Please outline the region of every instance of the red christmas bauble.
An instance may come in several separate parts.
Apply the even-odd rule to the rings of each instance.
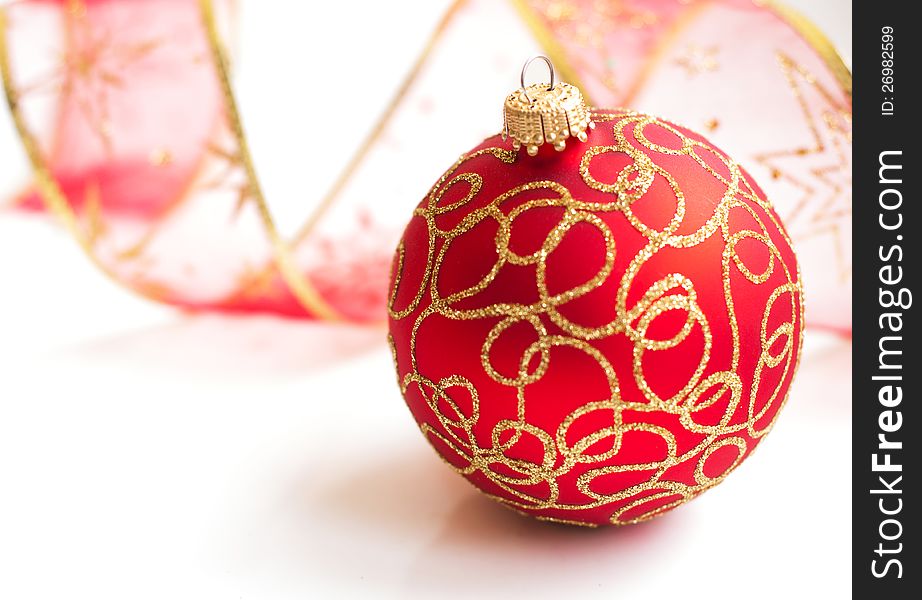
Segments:
[[[592,525],[643,521],[681,504],[718,483],[747,457],[774,423],[796,370],[802,338],[802,286],[789,237],[759,187],[735,162],[698,135],[646,114],[604,111],[592,113],[596,126],[584,144],[573,140],[559,153],[546,143],[533,158],[496,135],[470,151],[446,172],[416,209],[396,252],[389,303],[390,341],[404,398],[424,435],[445,460],[483,492],[509,506],[542,519]]]

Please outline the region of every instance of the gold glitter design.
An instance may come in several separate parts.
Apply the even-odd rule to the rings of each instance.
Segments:
[[[463,475],[482,474],[505,494],[491,497],[515,509],[547,520],[585,524],[579,511],[609,506],[611,524],[641,522],[692,498],[723,480],[772,427],[787,397],[786,385],[798,363],[803,319],[802,287],[799,272],[791,270],[774,240],[791,243],[767,201],[756,194],[735,162],[701,141],[690,138],[668,123],[637,112],[593,113],[593,119],[611,138],[611,144],[587,148],[578,168],[584,184],[611,197],[607,202],[586,202],[555,181],[534,181],[515,187],[470,212],[449,229],[439,225],[439,216],[469,204],[483,192],[482,175],[464,170],[469,161],[484,156],[506,166],[520,160],[517,153],[493,146],[464,155],[441,177],[413,216],[426,224],[428,244],[423,275],[406,306],[396,306],[407,258],[403,244],[398,248],[388,310],[393,322],[411,318],[408,364],[400,364],[398,346],[389,338],[402,393],[418,393],[432,416],[419,424],[426,438],[443,448],[446,462]],[[417,358],[417,335],[422,325],[433,316],[455,321],[488,320],[492,325],[481,346],[480,365],[489,379],[516,392],[516,417],[495,422],[487,444],[473,434],[481,416],[481,391],[461,372],[435,380],[421,370]],[[692,248],[716,236],[724,243],[721,264],[727,324],[731,333],[732,354],[725,364],[714,364],[712,323],[701,307],[693,281],[681,273],[666,273],[630,305],[627,300],[643,267],[664,248]],[[581,352],[596,365],[607,383],[607,397],[586,403],[568,414],[552,431],[528,421],[528,387],[542,380],[561,347]],[[646,241],[621,274],[610,322],[589,327],[563,316],[562,307],[600,287],[613,276],[618,244],[614,233],[599,213],[619,212]],[[548,259],[576,223],[596,229],[604,245],[602,264],[594,276],[570,289],[552,295],[547,284]],[[494,263],[480,280],[466,288],[443,295],[438,284],[449,248],[472,229],[491,220],[496,226]],[[686,195],[673,176],[656,162],[656,155],[683,156],[726,188],[709,217],[694,232],[678,234],[686,219]],[[683,387],[671,397],[661,397],[646,378],[646,356],[682,345],[695,330],[700,333],[704,343],[697,366]],[[494,302],[469,308],[506,265],[534,265],[537,300],[532,303]],[[762,310],[758,341],[741,337],[731,282],[741,277],[754,286],[774,285]],[[565,209],[536,251],[521,256],[509,246],[518,217],[543,206]],[[673,216],[662,228],[654,228],[633,211],[633,205],[647,194],[655,178],[667,182],[676,200]],[[510,327],[525,325],[533,331],[535,340],[521,352],[516,374],[501,373],[492,360],[493,346]],[[620,453],[625,433],[642,432],[657,436],[667,448],[663,459],[637,464],[607,464]],[[634,348],[629,373],[620,373],[595,343],[611,336],[625,336]],[[594,159],[609,152],[631,159],[609,184],[598,181],[591,172]],[[594,484],[605,474],[651,472],[647,479],[614,493],[601,493]],[[686,315],[684,325],[669,339],[652,339],[647,333],[658,317],[674,310]],[[674,432],[648,420],[659,413],[677,416],[681,427],[701,441],[681,451]],[[704,472],[709,457],[722,448],[735,448],[736,456],[729,468],[712,477]],[[769,258],[765,267],[757,270],[736,251],[742,241],[764,247]],[[561,480],[577,465],[583,466],[575,484],[583,502],[561,502]],[[605,418],[603,427],[574,440],[573,425],[588,415]],[[525,437],[542,448],[532,460],[510,457],[507,452]],[[751,375],[738,373],[742,346],[760,348]],[[652,142],[645,133],[653,125],[672,134],[677,141],[673,148]],[[701,423],[697,416],[724,398],[729,398],[719,422]],[[692,465],[694,483],[672,481],[666,472],[683,463]],[[619,377],[632,376],[642,396],[632,400],[622,396]],[[444,205],[445,194],[456,186],[466,191],[460,199]],[[746,215],[747,228],[731,223],[730,214]],[[763,390],[768,372],[773,387]]]

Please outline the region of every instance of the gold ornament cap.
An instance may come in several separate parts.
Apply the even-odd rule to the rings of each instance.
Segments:
[[[555,83],[554,66],[548,57],[540,55],[531,58],[523,65],[520,81],[521,87],[506,98],[504,105],[504,121],[503,140],[511,136],[513,147],[517,150],[524,145],[529,156],[536,156],[541,145],[551,143],[556,151],[565,150],[567,139],[574,138],[584,143],[587,139],[587,130],[594,128],[589,109],[579,89],[572,85],[560,82]],[[525,86],[525,73],[534,60],[542,60],[547,64],[550,74],[550,82]]]

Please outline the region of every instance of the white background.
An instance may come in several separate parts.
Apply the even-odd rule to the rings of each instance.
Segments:
[[[108,281],[86,261],[62,231],[45,220],[0,212],[0,598],[299,598],[323,596],[439,597],[708,598],[847,597],[850,578],[850,344],[815,332],[809,336],[790,401],[773,432],[746,464],[704,497],[645,525],[593,531],[538,524],[496,506],[443,466],[419,434],[397,390],[383,331],[295,322],[266,317],[190,316],[140,300]],[[304,58],[304,74],[335,75],[336,64],[320,59],[334,54],[350,68],[360,68],[368,53],[351,42],[365,36],[381,79],[397,79],[446,2],[324,3],[323,18],[338,25],[361,9],[367,18],[350,20],[349,40],[334,26],[310,26],[311,58]],[[289,16],[278,20],[279,2],[244,1],[244,35],[268,40],[262,53],[273,52],[270,31],[303,30],[313,3],[284,3]],[[826,30],[848,59],[851,10],[844,1],[792,1]],[[381,24],[388,13],[379,4],[398,5],[401,16],[419,8],[419,20],[395,31]],[[5,114],[0,117],[0,158],[16,155]]]

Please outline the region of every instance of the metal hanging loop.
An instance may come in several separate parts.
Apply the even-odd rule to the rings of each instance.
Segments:
[[[547,91],[553,90],[555,83],[555,71],[552,61],[546,55],[537,55],[528,59],[524,64],[521,71],[520,80],[520,84],[526,99],[531,103],[532,99],[528,95],[527,89],[525,83],[525,76],[528,68],[532,62],[539,59],[544,61],[548,68],[550,75],[550,83]]]

